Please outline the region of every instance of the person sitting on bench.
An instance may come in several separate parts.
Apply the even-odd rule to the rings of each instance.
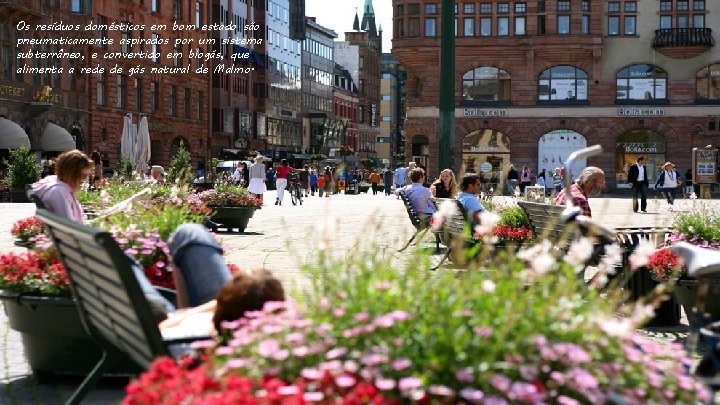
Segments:
[[[84,212],[76,196],[86,178],[94,171],[95,163],[84,153],[76,149],[62,153],[55,162],[55,169],[56,175],[50,175],[31,185],[33,191],[49,211],[53,213],[79,223],[84,222]]]
[[[403,193],[407,198],[412,208],[417,214],[421,221],[428,222],[435,210],[429,201],[432,197],[431,191],[423,185],[423,181],[425,178],[425,173],[423,169],[419,168],[415,168],[410,171],[410,176],[411,184],[403,187],[396,192]]]
[[[481,223],[480,219],[480,215],[485,209],[479,201],[478,197],[477,197],[482,187],[482,184],[479,175],[472,173],[466,173],[463,177],[460,185],[461,191],[456,198],[463,206],[465,208],[466,214],[473,227]]]

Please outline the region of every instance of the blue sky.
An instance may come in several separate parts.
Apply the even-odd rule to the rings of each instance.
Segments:
[[[362,13],[365,0],[306,0],[306,15],[316,17],[317,23],[333,30],[338,34],[338,40],[344,40],[344,32],[351,31],[356,9],[361,21]],[[391,50],[392,28],[392,0],[373,0],[372,4],[376,15],[376,23],[383,26],[383,52],[388,54]]]

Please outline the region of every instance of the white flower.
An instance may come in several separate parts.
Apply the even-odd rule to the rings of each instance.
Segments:
[[[695,192],[692,192],[689,197],[690,197],[691,200],[693,200],[697,199],[697,194],[696,196]]]
[[[530,267],[533,272],[535,276],[541,276],[548,272],[548,271],[552,269],[555,263],[555,258],[547,253],[542,253],[533,258],[530,262]]]
[[[481,235],[491,235],[493,230],[500,218],[499,215],[493,212],[483,211],[480,215],[480,223],[475,228],[475,232]]]
[[[493,281],[489,280],[483,280],[481,284],[481,288],[483,292],[490,293],[494,293],[496,288],[496,284]]]
[[[564,261],[573,266],[579,265],[583,263],[589,259],[593,252],[593,244],[589,238],[584,237],[572,243],[567,253],[564,257]]]
[[[655,310],[653,305],[645,305],[639,302],[633,307],[633,311],[630,318],[631,322],[636,325],[640,325],[649,319],[655,316]]]
[[[633,330],[633,326],[630,320],[626,318],[612,318],[608,319],[606,318],[602,319],[602,318],[596,321],[600,327],[608,336],[612,337],[616,337],[620,338],[628,336]]]
[[[457,210],[457,206],[454,200],[448,200],[443,201],[438,208],[437,212],[433,214],[432,229],[434,231],[438,231],[442,226],[446,218],[455,215]]]
[[[637,269],[647,264],[650,257],[655,252],[656,248],[654,243],[647,239],[641,239],[638,245],[634,251],[629,258],[629,262],[632,269]]]

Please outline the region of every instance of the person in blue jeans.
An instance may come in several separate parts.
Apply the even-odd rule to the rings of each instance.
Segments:
[[[223,256],[223,251],[208,230],[200,224],[184,224],[177,228],[171,235],[168,242],[174,268],[173,274],[177,293],[177,307],[161,296],[150,283],[140,266],[134,258],[128,256],[132,263],[133,270],[158,322],[171,315],[177,308],[198,307],[211,303],[215,298],[217,294],[232,278]]]

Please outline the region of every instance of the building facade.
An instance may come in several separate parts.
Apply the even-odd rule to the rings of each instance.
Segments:
[[[255,130],[255,113],[258,104],[256,88],[261,70],[265,68],[264,47],[264,32],[256,22],[257,16],[265,11],[254,8],[254,2],[245,0],[213,0],[211,17],[211,22],[232,27],[232,29],[212,31],[213,50],[223,56],[208,61],[211,77],[210,102],[212,106],[212,113],[210,123],[210,157],[245,159],[252,150],[262,150],[263,144],[257,141]]]
[[[720,3],[699,0],[628,1],[555,0],[551,1],[515,1],[463,2],[456,5],[455,44],[455,119],[454,170],[484,172],[486,177],[502,182],[510,164],[517,166],[528,165],[535,174],[562,166],[570,152],[587,145],[601,144],[603,153],[568,169],[576,176],[585,165],[597,165],[606,172],[608,188],[627,188],[627,168],[639,154],[647,154],[650,176],[656,176],[665,161],[672,161],[683,172],[691,166],[691,148],[717,143],[720,135],[720,94],[714,78],[720,73],[720,52],[714,45],[714,35],[710,27],[720,20]],[[427,165],[432,176],[439,172],[439,96],[440,2],[394,0],[394,29],[393,52],[408,70],[407,93],[406,150],[420,151],[419,161]]]
[[[306,36],[303,42],[302,67],[303,121],[304,134],[303,139],[304,159],[308,159],[310,154],[323,154],[328,155],[329,149],[335,147],[344,129],[342,121],[338,120],[333,113],[333,74],[335,66],[333,55],[333,41],[338,36],[335,32],[317,23],[313,17],[306,17]]]
[[[87,66],[81,59],[89,57],[86,43],[63,45],[41,43],[54,36],[50,30],[36,27],[63,21],[63,26],[53,26],[73,41],[89,41],[94,39],[94,33],[66,28],[86,24],[90,11],[82,8],[82,3],[77,4],[55,0],[7,0],[0,7],[0,89],[0,157],[7,157],[7,150],[25,145],[45,158],[75,147],[88,151],[92,131],[88,96],[89,86],[89,74],[80,74],[79,66]],[[65,52],[64,58],[37,58],[35,53],[56,53]],[[75,72],[69,72],[74,66]]]
[[[305,4],[294,0],[268,0],[263,19],[259,17],[257,23],[266,28],[265,48],[267,59],[267,67],[260,72],[258,94],[257,124],[257,137],[264,142],[265,153],[275,159],[289,158],[295,153],[301,153],[303,146],[302,98],[301,83],[301,57],[305,23],[295,18],[289,18],[298,14],[298,8]]]
[[[328,154],[331,150],[335,150],[342,145],[347,145],[356,151],[358,147],[358,119],[359,103],[358,90],[349,71],[338,64],[335,64],[333,88],[333,111],[340,128],[339,134],[332,144],[328,145]],[[356,167],[359,161],[355,154],[344,159],[350,166]]]
[[[380,116],[380,133],[376,147],[379,159],[383,159],[390,168],[398,164],[405,163],[404,137],[405,107],[405,81],[406,73],[404,68],[392,54],[384,53],[381,59],[381,87]]]

